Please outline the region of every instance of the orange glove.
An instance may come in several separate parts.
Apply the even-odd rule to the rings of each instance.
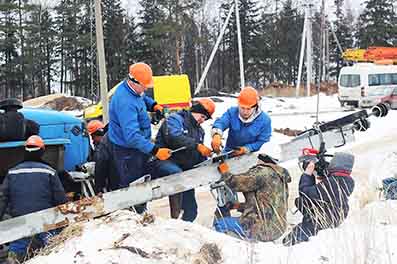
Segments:
[[[158,111],[163,112],[164,109],[163,106],[162,106],[159,104],[155,104],[153,108],[153,112],[157,112]]]
[[[221,146],[222,142],[221,139],[221,135],[217,134],[214,134],[212,139],[211,146],[214,152],[218,154],[221,152]]]
[[[239,147],[235,149],[233,153],[236,157],[237,156],[243,155],[249,153],[249,150],[245,147]]]
[[[198,144],[197,146],[197,150],[202,156],[206,157],[210,157],[212,152],[212,150],[204,145],[205,144]]]
[[[160,148],[156,151],[155,156],[160,160],[166,160],[170,158],[171,156],[171,149],[165,148]]]
[[[227,163],[225,162],[223,162],[219,164],[218,167],[217,166],[219,172],[223,175],[229,172],[229,167]]]

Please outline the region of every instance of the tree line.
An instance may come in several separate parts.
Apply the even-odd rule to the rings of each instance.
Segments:
[[[62,92],[94,99],[99,98],[98,70],[95,43],[95,25],[92,0],[59,0],[54,6],[48,7],[34,1],[24,0],[1,0],[0,5],[0,98],[15,97],[26,99],[52,93],[56,90]],[[102,0],[105,52],[109,89],[127,76],[129,64],[139,61],[145,61],[153,67],[155,75],[188,73],[192,89],[196,87],[229,10],[232,0],[222,0],[219,10],[214,17],[214,11],[205,10],[205,0],[139,0],[141,8],[138,12],[123,9],[121,0]],[[246,83],[259,88],[273,81],[294,84],[297,78],[299,55],[304,18],[304,6],[293,0],[275,1],[239,0],[240,19]],[[367,0],[364,4],[364,9],[358,17],[354,17],[352,10],[343,0],[334,0],[335,12],[327,22],[328,28],[332,27],[343,49],[356,47],[363,48],[370,46],[397,46],[397,8],[393,0]],[[212,65],[205,83],[206,88],[227,92],[239,91],[239,59],[235,16],[232,16]],[[313,26],[314,55],[313,71],[316,80],[319,76],[320,48],[320,26],[321,16],[319,8],[314,8],[312,18]],[[329,34],[330,71],[332,79],[336,77],[343,63],[333,34]]]

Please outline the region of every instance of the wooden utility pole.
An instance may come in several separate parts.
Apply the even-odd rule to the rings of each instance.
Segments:
[[[103,123],[106,124],[108,123],[108,105],[107,92],[108,94],[107,81],[106,66],[104,48],[103,28],[102,17],[101,4],[101,0],[95,0],[95,14],[96,30],[97,50],[100,80],[100,92],[102,107]]]

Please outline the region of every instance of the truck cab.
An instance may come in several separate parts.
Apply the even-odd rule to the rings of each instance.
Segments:
[[[397,109],[397,88],[393,88],[395,89],[389,94],[381,98],[380,102],[384,103],[392,109]]]

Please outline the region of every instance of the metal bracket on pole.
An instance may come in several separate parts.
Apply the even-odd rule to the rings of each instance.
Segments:
[[[195,88],[194,94],[196,94],[200,92],[200,90],[204,83],[204,81],[206,77],[215,55],[220,43],[222,39],[233,12],[234,6],[234,4],[232,4],[227,17],[224,23],[220,33],[218,37],[214,47],[211,53],[210,57],[202,74],[199,82],[196,89]]]

